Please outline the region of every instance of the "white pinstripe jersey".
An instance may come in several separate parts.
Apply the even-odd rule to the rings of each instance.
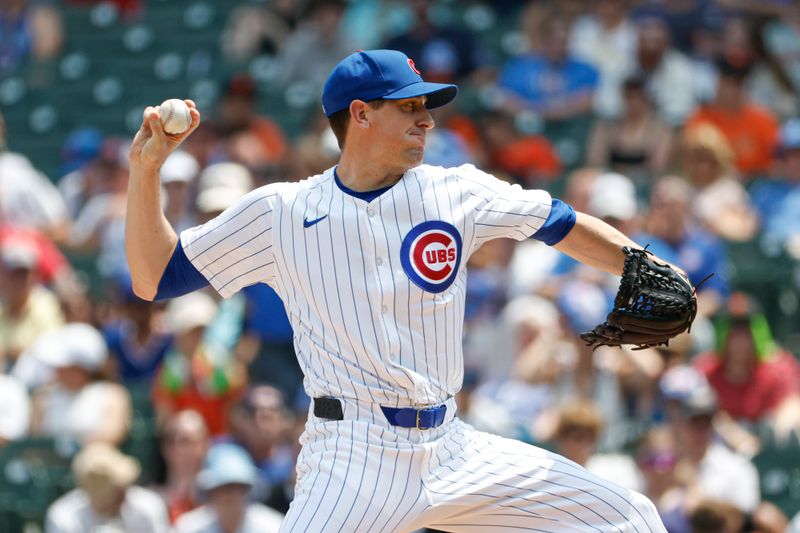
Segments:
[[[546,191],[521,189],[468,165],[450,169],[423,165],[408,171],[399,182],[370,202],[343,191],[334,177],[334,168],[298,183],[276,183],[252,191],[214,220],[183,232],[180,239],[187,257],[221,295],[227,297],[246,286],[262,281],[272,286],[284,301],[295,335],[295,349],[305,374],[305,391],[312,397],[327,396],[401,406],[441,403],[460,389],[463,376],[462,335],[468,257],[487,240],[500,237],[527,239],[541,227],[551,211],[551,198]]]

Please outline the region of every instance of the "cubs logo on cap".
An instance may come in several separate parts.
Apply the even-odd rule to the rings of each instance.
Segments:
[[[403,240],[401,248],[401,262],[403,269],[410,279],[418,286],[427,292],[438,293],[444,291],[453,283],[457,275],[462,253],[462,239],[456,228],[451,224],[441,221],[426,221],[412,228]]]

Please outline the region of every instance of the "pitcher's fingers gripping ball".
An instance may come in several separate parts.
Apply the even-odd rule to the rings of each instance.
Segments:
[[[608,315],[604,323],[580,335],[586,344],[594,348],[604,345],[612,346],[633,345],[642,348],[668,344],[670,339],[690,328],[697,311],[696,290],[684,275],[667,264],[655,261],[650,251],[626,247],[622,249],[627,255],[621,280],[612,311]]]
[[[159,105],[159,115],[165,132],[173,135],[185,133],[192,124],[192,118],[189,107],[183,100],[177,99],[168,99]]]

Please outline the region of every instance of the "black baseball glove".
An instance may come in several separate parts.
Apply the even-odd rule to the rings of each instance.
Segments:
[[[670,339],[689,329],[696,315],[697,307],[696,292],[686,277],[668,265],[653,260],[652,253],[644,249],[634,249],[623,247],[626,258],[621,280],[612,311],[608,315],[605,322],[580,335],[581,339],[594,348],[601,346],[635,345],[638,349],[667,344]]]

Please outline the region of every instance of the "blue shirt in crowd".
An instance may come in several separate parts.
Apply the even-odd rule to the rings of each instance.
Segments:
[[[281,343],[292,343],[293,333],[283,302],[272,288],[261,282],[242,289],[247,301],[247,310],[245,316],[244,331],[254,334],[262,341]]]
[[[526,55],[510,60],[503,69],[498,81],[498,85],[515,93],[530,103],[536,108],[547,109],[573,98],[581,93],[594,91],[598,85],[599,77],[598,72],[589,64],[574,60],[569,58],[559,63],[553,63],[540,56],[534,55]]]
[[[149,383],[155,376],[167,352],[173,344],[173,336],[165,334],[152,333],[144,345],[140,345],[136,342],[134,326],[128,321],[118,321],[104,327],[102,332],[108,346],[109,352],[117,365],[120,380],[127,385],[131,385],[139,383]]]

